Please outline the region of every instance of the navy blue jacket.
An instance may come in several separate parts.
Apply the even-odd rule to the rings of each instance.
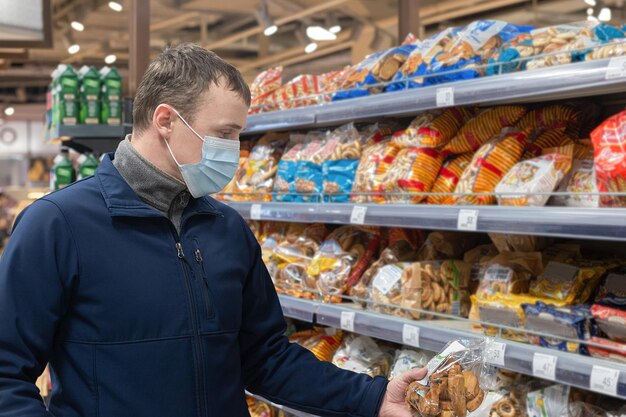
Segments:
[[[167,218],[142,202],[116,170],[109,157],[105,157],[96,175],[38,200],[22,213],[0,262],[0,417],[144,417],[248,417],[244,388],[279,403],[322,416],[376,417],[386,386],[386,379],[355,374],[317,360],[309,351],[289,342],[284,335],[285,325],[278,299],[262,259],[259,245],[243,219],[232,209],[209,198],[192,200],[183,215],[180,236]],[[48,361],[51,365],[53,389],[49,411],[44,407],[34,383]]]

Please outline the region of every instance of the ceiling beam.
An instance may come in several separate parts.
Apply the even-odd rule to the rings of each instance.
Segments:
[[[348,2],[350,0],[329,0],[322,3],[292,14],[288,16],[276,19],[274,23],[279,27],[287,23],[320,13],[327,10],[336,8]],[[243,39],[262,33],[264,28],[260,26],[255,27],[210,43],[205,45],[205,48],[212,50],[218,49],[223,46],[231,44]]]
[[[153,32],[159,31],[176,27],[187,26],[191,24],[197,27],[200,23],[200,13],[196,12],[189,12],[170,18],[164,19],[154,23],[150,24],[150,31]]]

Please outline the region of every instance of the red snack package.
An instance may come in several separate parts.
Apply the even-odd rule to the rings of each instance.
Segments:
[[[591,134],[591,137],[594,149],[594,161],[597,185],[599,192],[626,192],[626,110],[611,117],[598,126]],[[626,207],[626,196],[621,196],[617,197],[613,196],[601,196],[600,201],[602,206],[613,207]]]

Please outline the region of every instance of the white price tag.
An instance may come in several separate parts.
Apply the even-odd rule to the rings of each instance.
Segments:
[[[419,336],[420,332],[418,327],[408,324],[404,324],[402,331],[402,338],[403,344],[419,348]]]
[[[354,332],[355,314],[355,312],[351,312],[343,311],[341,314],[341,329],[342,329],[349,332]]]
[[[594,391],[613,396],[617,396],[617,390],[620,370],[594,365],[592,369],[590,381],[590,389]]]
[[[611,58],[607,67],[605,79],[608,80],[622,78],[626,77],[626,56],[617,57]]]
[[[365,222],[365,218],[367,211],[367,207],[363,206],[354,206],[351,213],[350,222],[352,224],[363,225]]]
[[[458,216],[457,229],[464,231],[476,231],[477,229],[478,214],[479,214],[478,210],[460,209]]]
[[[436,107],[445,107],[454,106],[454,87],[443,87],[437,89],[436,96]]]
[[[252,204],[250,210],[250,219],[253,220],[261,220],[261,213],[262,205],[260,204]]]
[[[557,357],[552,355],[540,353],[535,352],[533,358],[533,376],[550,380],[556,380],[556,373]]]
[[[485,353],[485,357],[487,362],[493,365],[500,366],[505,366],[505,358],[506,344],[499,342],[491,342],[487,347],[487,349]]]

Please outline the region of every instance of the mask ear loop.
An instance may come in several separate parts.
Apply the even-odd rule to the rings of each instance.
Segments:
[[[175,157],[171,148],[169,144],[167,139],[163,138],[164,141],[168,149],[170,154],[174,160],[178,167],[179,166],[180,168],[181,164],[178,161],[176,157]]]
[[[177,110],[170,106],[169,106],[183,122],[200,140],[204,142],[204,140],[190,125],[180,114]]]

